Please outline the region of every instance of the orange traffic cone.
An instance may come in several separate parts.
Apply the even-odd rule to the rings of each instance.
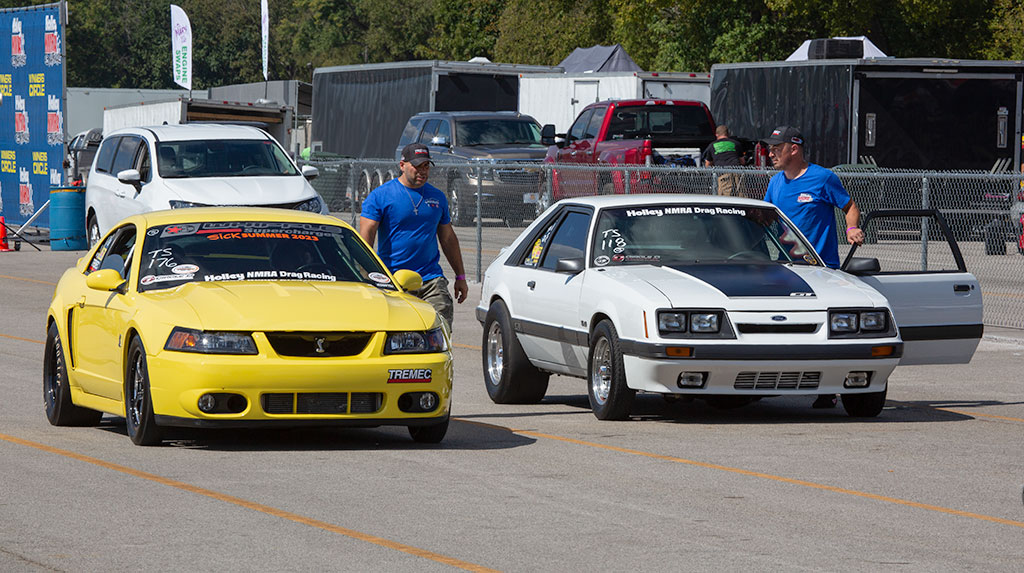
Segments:
[[[7,229],[4,218],[3,216],[0,216],[0,252],[10,252],[14,250],[9,247],[7,236]]]

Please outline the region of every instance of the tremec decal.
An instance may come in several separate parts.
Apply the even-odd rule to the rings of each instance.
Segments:
[[[432,380],[432,369],[389,369],[387,383],[430,383]]]

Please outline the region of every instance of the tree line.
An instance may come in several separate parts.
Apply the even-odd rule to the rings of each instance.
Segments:
[[[652,71],[708,71],[714,63],[783,60],[806,39],[865,35],[889,56],[967,59],[1024,59],[1024,4],[1019,0],[810,0],[418,0],[270,0],[270,78],[310,81],[315,67],[425,59],[466,60],[479,55],[498,62],[555,66],[575,48],[620,43],[641,68]],[[66,40],[68,85],[77,87],[172,88],[169,0],[70,0]],[[174,0],[188,13],[193,29],[193,88],[200,89],[221,85],[262,81],[259,0]],[[0,0],[0,8],[46,3],[53,0]]]

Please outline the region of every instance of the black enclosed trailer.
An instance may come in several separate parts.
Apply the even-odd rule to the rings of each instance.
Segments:
[[[712,67],[711,108],[718,122],[728,125],[735,136],[753,140],[764,139],[779,125],[792,125],[802,129],[811,161],[827,167],[843,164],[866,163],[887,169],[1018,171],[1020,163],[1022,77],[1024,62],[880,58],[876,59],[846,59],[720,64]]]
[[[313,77],[312,149],[360,158],[393,158],[395,149],[408,119],[417,113],[432,111],[517,111],[520,74],[559,71],[556,67],[491,63],[438,61],[434,60],[329,67],[315,69]]]

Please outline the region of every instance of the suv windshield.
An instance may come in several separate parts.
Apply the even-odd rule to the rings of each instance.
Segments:
[[[194,141],[175,141],[161,142],[157,144],[158,172],[162,178],[265,176],[299,175],[299,173],[280,147],[270,140],[198,140]]]
[[[457,122],[456,127],[457,145],[464,146],[489,145],[507,145],[511,144],[522,145],[535,144],[540,145],[540,127],[535,123],[529,121],[513,119],[487,119],[483,120],[466,120]]]
[[[656,204],[603,210],[598,222],[591,261],[596,266],[640,264],[668,264],[694,262],[723,261],[742,263],[757,261],[821,265],[814,252],[778,214],[774,208],[731,207],[719,205]]]
[[[282,222],[248,221],[226,221],[222,222],[188,223],[151,227],[147,231],[142,253],[139,291],[170,288],[189,282],[249,281],[284,281],[359,282],[390,290],[397,290],[385,270],[351,229],[330,225]]]

